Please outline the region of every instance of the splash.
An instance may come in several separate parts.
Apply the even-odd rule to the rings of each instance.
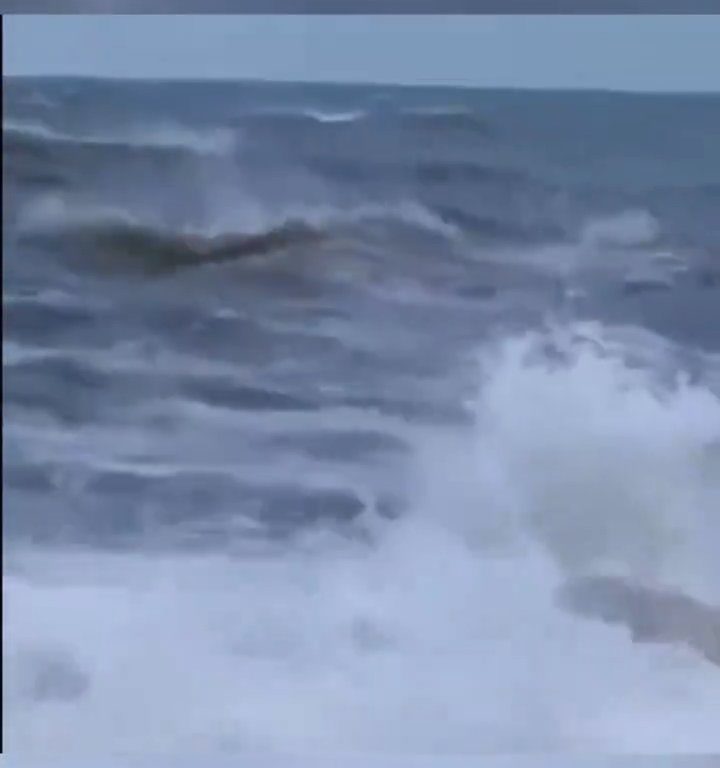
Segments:
[[[720,674],[712,665],[675,646],[637,646],[623,629],[572,616],[556,606],[555,591],[567,575],[602,568],[659,578],[717,600],[719,579],[712,570],[718,543],[718,472],[707,465],[709,444],[720,435],[720,402],[701,385],[661,386],[648,370],[627,363],[627,349],[598,329],[574,327],[561,333],[512,338],[481,354],[482,383],[467,406],[473,417],[464,432],[415,429],[416,460],[408,469],[408,514],[392,521],[377,517],[370,502],[364,516],[370,538],[356,542],[321,530],[293,547],[220,557],[136,552],[131,555],[13,553],[3,585],[9,619],[4,652],[9,665],[23,656],[23,683],[7,687],[7,749],[36,759],[59,751],[76,759],[102,755],[208,756],[295,753],[330,755],[348,752],[439,755],[589,751],[690,753],[718,750],[716,720]],[[46,674],[51,659],[54,685],[66,694],[39,702],[27,694],[28,683]]]

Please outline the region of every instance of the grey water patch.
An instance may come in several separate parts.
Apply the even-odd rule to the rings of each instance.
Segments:
[[[268,525],[279,533],[309,524],[326,524],[351,522],[365,511],[366,506],[363,500],[350,490],[332,488],[326,489],[312,489],[293,487],[280,488],[276,487],[258,497],[259,517]]]
[[[111,371],[98,365],[86,356],[65,352],[55,353],[32,356],[4,366],[4,403],[15,408],[47,416],[62,424],[79,426],[90,424],[104,416],[118,418],[122,408],[136,403],[140,399],[167,394],[167,388],[162,377],[152,377]]]
[[[55,357],[23,362],[5,368],[5,391],[4,396],[7,403],[47,413],[64,422],[77,423],[94,419],[96,414],[96,406],[108,384],[108,377],[90,367],[70,358]]]
[[[369,458],[383,458],[404,453],[409,449],[404,441],[393,435],[371,430],[309,430],[296,434],[282,435],[272,439],[272,443],[277,446],[295,448],[314,458],[336,462],[351,462]]]
[[[181,385],[182,394],[211,406],[242,410],[265,411],[316,411],[319,405],[306,399],[278,391],[245,384],[227,377],[197,377],[185,379]]]
[[[163,475],[143,474],[126,471],[105,471],[89,479],[82,495],[66,518],[73,519],[77,537],[89,539],[95,544],[112,547],[141,542],[151,536],[162,537],[186,530],[205,531],[201,536],[231,545],[235,531],[244,536],[251,528],[260,536],[285,538],[312,526],[332,527],[353,525],[366,509],[366,503],[353,490],[341,488],[312,488],[299,483],[272,485],[251,482],[223,472],[178,470]]]
[[[63,301],[50,301],[40,296],[29,296],[6,299],[3,304],[6,333],[18,342],[39,345],[52,345],[70,342],[77,343],[78,335],[92,331],[97,335],[97,327],[106,320],[103,314],[94,307],[90,306],[86,297],[68,298]]]
[[[720,288],[720,268],[704,268],[706,269],[699,270],[696,277],[698,285],[703,288],[708,289]]]
[[[351,623],[350,630],[350,634],[353,645],[359,650],[368,653],[376,653],[388,650],[392,648],[392,642],[390,637],[374,622],[370,618],[364,617],[357,617]]]
[[[49,493],[57,489],[52,465],[26,462],[22,463],[18,462],[11,463],[6,461],[3,467],[3,486],[7,489],[37,493]]]
[[[8,691],[23,701],[30,703],[59,702],[70,702],[81,698],[90,688],[90,677],[71,653],[62,648],[44,647],[19,648],[7,658]]]

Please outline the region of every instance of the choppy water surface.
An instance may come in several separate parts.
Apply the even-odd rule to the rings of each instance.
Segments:
[[[625,629],[569,615],[557,604],[556,588],[570,577],[607,572],[684,591],[713,604],[720,595],[720,99],[325,86],[10,80],[4,81],[4,325],[5,749],[27,759],[150,756],[171,758],[273,753],[427,755],[563,752],[718,752],[720,670],[681,646],[635,644]]]

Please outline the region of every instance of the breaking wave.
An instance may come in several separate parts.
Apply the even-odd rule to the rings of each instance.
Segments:
[[[29,144],[46,143],[77,146],[99,146],[136,149],[183,150],[206,155],[223,155],[231,153],[236,145],[236,136],[231,130],[224,128],[216,128],[205,130],[191,129],[178,125],[165,124],[140,128],[128,127],[126,131],[118,133],[71,133],[57,130],[38,122],[23,122],[6,119],[3,124],[3,135],[4,141]]]
[[[128,554],[111,558],[95,553],[30,557],[7,573],[3,587],[15,620],[3,651],[8,662],[12,747],[32,756],[52,754],[60,748],[75,757],[114,753],[222,755],[260,752],[513,753],[587,751],[599,746],[619,752],[693,752],[717,749],[716,710],[718,674],[705,660],[672,646],[634,646],[627,632],[565,613],[555,600],[564,576],[604,569],[660,581],[717,599],[718,471],[710,450],[720,431],[720,402],[701,386],[656,387],[651,376],[623,362],[627,347],[600,329],[575,327],[552,339],[543,334],[503,340],[495,355],[484,351],[485,373],[472,405],[475,418],[465,435],[414,431],[417,462],[409,470],[409,512],[396,520],[377,520],[370,507],[365,515],[373,540],[362,544],[319,533],[297,548],[228,557]],[[123,707],[119,722],[104,702]],[[136,707],[135,690],[142,690],[146,706]]]

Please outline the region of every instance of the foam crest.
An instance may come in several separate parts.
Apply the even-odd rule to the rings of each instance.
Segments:
[[[651,243],[657,239],[660,231],[659,223],[649,212],[642,210],[627,210],[612,216],[595,219],[587,223],[581,232],[581,241],[588,245],[595,246],[611,245],[616,246],[639,246]]]
[[[140,128],[131,126],[121,132],[113,132],[74,134],[54,129],[38,122],[25,122],[6,119],[3,123],[3,135],[38,141],[81,146],[123,146],[136,148],[179,149],[207,155],[225,155],[231,153],[236,145],[236,136],[231,130],[221,128],[205,129],[192,129],[177,125],[169,124],[151,125]]]
[[[423,475],[430,483],[423,493],[435,511],[450,488],[449,515],[465,534],[492,541],[491,532],[507,543],[528,535],[542,542],[562,568],[575,572],[607,567],[634,576],[664,580],[720,600],[720,575],[712,550],[720,544],[720,479],[717,447],[720,436],[720,399],[702,384],[692,385],[680,377],[670,387],[646,367],[650,353],[643,359],[617,335],[592,326],[577,326],[550,334],[531,335],[507,341],[493,354],[481,354],[484,383],[471,405],[476,417],[470,433],[447,444],[425,446]],[[442,460],[450,476],[438,478],[438,471],[425,466]]]

